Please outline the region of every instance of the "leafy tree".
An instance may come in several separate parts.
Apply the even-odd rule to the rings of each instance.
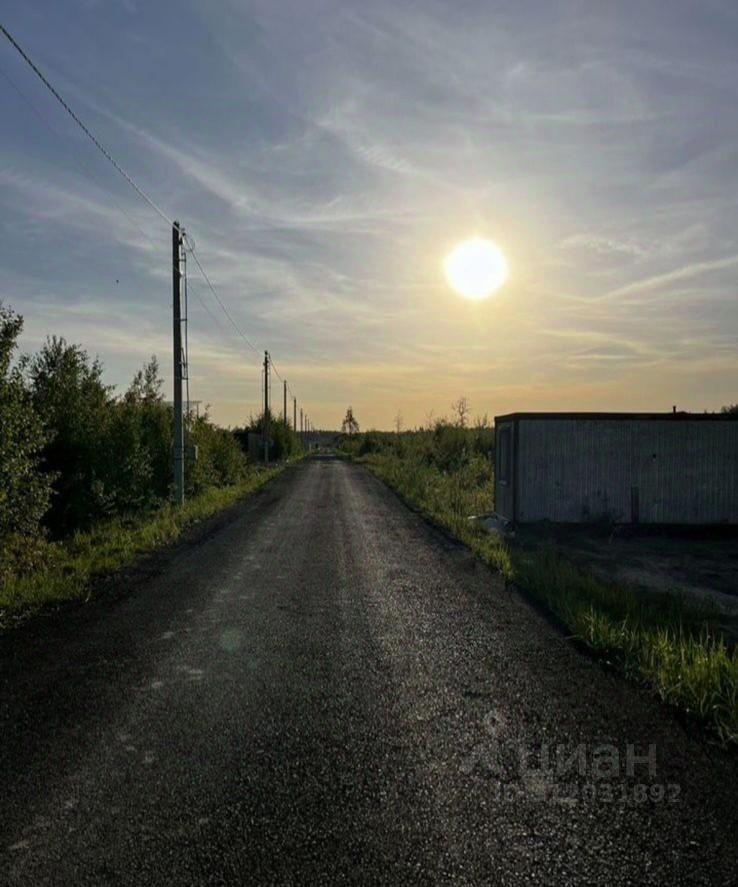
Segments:
[[[11,366],[13,356],[23,324],[22,318],[0,302],[0,546],[4,548],[12,535],[30,536],[39,533],[39,523],[48,506],[51,492],[51,477],[41,471],[41,455],[45,440],[41,422],[25,387],[21,365]]]
[[[109,443],[110,461],[105,472],[107,485],[115,490],[115,509],[119,512],[149,506],[169,495],[172,478],[171,452],[172,440],[172,410],[164,403],[158,361],[153,355],[143,369],[137,372],[123,398],[115,404]]]
[[[349,406],[342,424],[342,432],[351,436],[358,433],[360,429],[358,421],[354,417],[352,406]]]
[[[44,451],[44,466],[55,476],[54,487],[55,495],[46,521],[55,534],[63,534],[88,525],[91,520],[113,510],[114,504],[104,483],[105,468],[110,471],[109,439],[112,400],[111,389],[102,382],[102,366],[98,359],[91,362],[86,352],[77,345],[69,345],[63,338],[51,337],[27,366],[32,403],[45,427],[47,439]]]
[[[738,413],[738,404],[734,404],[732,405],[727,405],[722,407],[721,410],[722,413],[730,414],[734,414]]]
[[[163,380],[160,376],[159,364],[156,355],[152,355],[147,364],[136,373],[124,398],[137,402],[160,403],[164,400],[162,392]]]

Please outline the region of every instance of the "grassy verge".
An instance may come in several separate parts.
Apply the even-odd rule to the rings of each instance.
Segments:
[[[78,533],[63,543],[39,543],[35,568],[19,574],[9,572],[0,576],[0,625],[11,622],[48,604],[82,598],[88,595],[91,580],[130,565],[140,556],[176,540],[186,528],[213,515],[257,490],[284,468],[252,469],[245,480],[233,486],[209,489],[187,501],[182,509],[178,509],[169,504],[147,514],[113,519],[100,524],[88,532]]]
[[[738,744],[738,650],[727,648],[708,611],[704,611],[673,595],[641,596],[629,589],[607,584],[561,557],[554,548],[537,552],[506,544],[467,519],[469,515],[491,510],[491,481],[474,462],[454,472],[444,472],[414,457],[402,458],[387,451],[361,459],[373,472],[434,521],[444,527],[510,581],[547,605],[573,636],[630,678],[651,687],[662,699],[706,724],[726,744]]]

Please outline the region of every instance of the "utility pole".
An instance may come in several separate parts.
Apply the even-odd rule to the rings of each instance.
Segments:
[[[288,425],[287,410],[287,382],[285,379],[283,382],[283,419],[286,427]]]
[[[264,453],[265,463],[269,463],[269,443],[270,421],[269,390],[269,356],[268,351],[264,351],[264,408],[263,425],[264,447]]]
[[[302,446],[304,447],[304,415],[302,407],[300,410],[300,441]]]
[[[175,504],[181,507],[184,503],[184,425],[182,391],[183,367],[182,335],[181,272],[180,264],[181,256],[182,232],[177,221],[173,221],[172,230],[172,267],[173,289],[173,367],[174,371],[173,412],[174,425],[173,434],[173,468]]]
[[[293,397],[293,430],[297,433],[297,404],[296,397]]]

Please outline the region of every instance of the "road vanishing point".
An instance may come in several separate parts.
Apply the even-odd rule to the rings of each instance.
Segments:
[[[91,602],[43,615],[0,637],[0,882],[4,885],[376,884],[733,885],[738,869],[738,761],[692,724],[586,655],[538,609],[460,545],[424,521],[364,468],[331,458],[315,458],[287,470],[255,495],[190,532],[184,540],[107,582]]]

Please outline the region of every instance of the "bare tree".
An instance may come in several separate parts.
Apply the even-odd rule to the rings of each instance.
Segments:
[[[402,414],[398,409],[395,419],[395,428],[398,435],[401,433],[403,426],[403,418]]]
[[[451,408],[456,418],[456,424],[460,427],[464,428],[467,424],[467,420],[470,412],[470,406],[466,397],[462,396],[455,402],[451,404]]]
[[[359,424],[354,416],[352,407],[350,405],[347,410],[346,415],[342,423],[342,432],[351,436],[359,432]]]
[[[432,430],[434,426],[434,420],[433,422],[434,412],[432,408],[430,411],[426,413],[426,426],[427,430]]]

